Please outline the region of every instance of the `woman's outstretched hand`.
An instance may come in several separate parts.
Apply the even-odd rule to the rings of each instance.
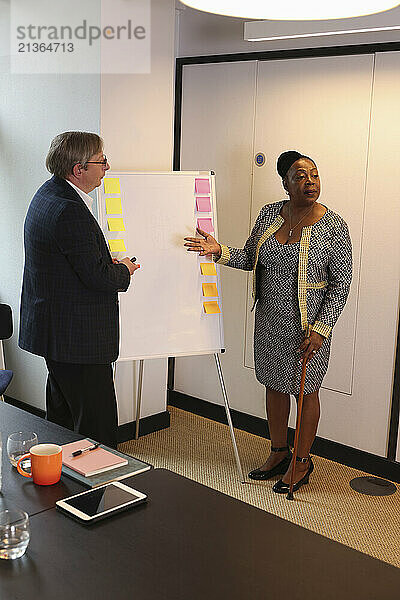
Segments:
[[[189,243],[184,244],[185,247],[187,247],[187,251],[198,252],[200,256],[203,256],[211,254],[214,255],[221,255],[221,246],[211,235],[197,227],[197,232],[205,239],[190,237],[185,237],[184,240]]]

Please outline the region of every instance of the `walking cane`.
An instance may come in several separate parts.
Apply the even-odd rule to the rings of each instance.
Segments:
[[[299,434],[300,432],[303,401],[305,383],[306,371],[306,367],[307,363],[306,358],[303,358],[299,396],[297,410],[296,426],[294,442],[294,448],[292,460],[292,464],[289,493],[288,493],[286,498],[289,500],[294,500],[293,493],[296,461],[298,449]],[[308,324],[306,338],[310,337],[311,329]]]

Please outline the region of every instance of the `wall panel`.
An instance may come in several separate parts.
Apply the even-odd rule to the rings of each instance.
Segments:
[[[181,169],[186,170],[197,169],[212,170],[216,171],[216,190],[219,232],[221,240],[239,246],[248,234],[250,213],[256,62],[188,66],[184,68],[183,85],[182,150]],[[252,370],[245,368],[243,364],[244,334],[246,302],[246,273],[222,267],[221,271],[225,345],[228,351],[220,357],[232,407],[255,414],[262,414],[264,402],[264,389],[255,380]],[[213,356],[180,358],[176,360],[175,390],[216,403],[223,402]]]

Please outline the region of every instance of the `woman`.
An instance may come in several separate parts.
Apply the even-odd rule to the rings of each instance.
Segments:
[[[266,386],[267,415],[272,445],[270,455],[262,466],[248,473],[251,479],[266,480],[276,475],[284,475],[273,487],[274,492],[286,494],[289,490],[292,454],[287,444],[287,432],[291,393],[298,398],[300,383],[302,358],[306,358],[308,364],[303,405],[301,429],[295,469],[294,492],[307,482],[314,467],[309,453],[316,434],[320,413],[319,390],[328,367],[332,330],[347,300],[352,276],[352,260],[351,243],[346,223],[341,217],[317,201],[320,194],[320,184],[317,166],[311,158],[294,151],[288,151],[280,155],[276,166],[289,200],[266,205],[261,209],[250,236],[242,250],[219,244],[210,234],[198,229],[202,238],[185,238],[188,251],[196,251],[202,256],[212,254],[215,262],[236,268],[253,271],[253,296],[256,307],[254,341],[255,368],[258,381]]]

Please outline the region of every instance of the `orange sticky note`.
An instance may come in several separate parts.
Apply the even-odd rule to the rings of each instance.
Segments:
[[[119,178],[114,178],[106,177],[103,179],[104,183],[104,192],[107,194],[120,194],[121,192]]]
[[[211,276],[216,276],[217,274],[216,267],[214,263],[200,263],[200,266],[202,275]]]
[[[123,239],[116,239],[114,240],[108,240],[109,245],[110,249],[111,252],[115,252],[126,251],[126,248]]]
[[[109,231],[117,232],[121,231],[125,231],[125,227],[122,218],[107,218],[108,226]]]
[[[216,314],[221,312],[217,301],[211,301],[207,302],[203,303],[204,310],[206,314]]]
[[[210,297],[216,297],[218,296],[218,292],[217,287],[215,283],[202,283],[203,296]]]

